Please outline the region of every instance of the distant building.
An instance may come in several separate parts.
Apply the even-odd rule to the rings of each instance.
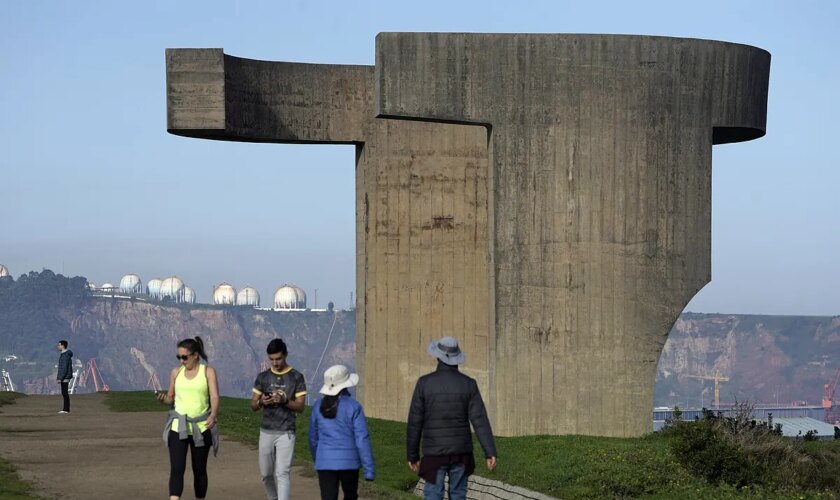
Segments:
[[[147,284],[146,290],[148,295],[153,299],[159,300],[161,298],[160,293],[161,286],[163,282],[160,278],[152,278]]]
[[[119,288],[120,292],[128,294],[143,293],[143,286],[141,281],[138,275],[134,274],[127,274],[121,278]]]
[[[800,438],[804,438],[808,432],[812,432],[814,437],[819,440],[830,440],[835,438],[834,426],[825,422],[809,417],[775,417],[772,419],[773,425],[781,424],[782,428],[782,435],[785,437]],[[768,420],[764,419],[761,421],[765,422]]]
[[[236,289],[231,285],[225,282],[224,282],[215,287],[214,286],[213,299],[213,303],[217,305],[234,305],[236,302]]]
[[[306,294],[302,289],[293,284],[284,284],[276,290],[274,297],[274,307],[277,309],[306,309]]]
[[[164,280],[163,281],[160,287],[160,300],[170,300],[177,303],[181,303],[184,302],[184,289],[185,285],[183,281],[175,275]]]
[[[239,305],[251,305],[249,306],[259,307],[260,303],[260,296],[258,292],[255,288],[248,286],[244,287],[246,288],[241,289],[238,293],[236,297],[236,304]]]

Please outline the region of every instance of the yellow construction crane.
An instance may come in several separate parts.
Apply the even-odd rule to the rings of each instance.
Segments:
[[[686,375],[688,377],[714,381],[714,404],[715,409],[719,409],[720,404],[719,393],[719,383],[722,382],[729,381],[729,378],[720,375],[717,371],[714,376],[708,375]]]

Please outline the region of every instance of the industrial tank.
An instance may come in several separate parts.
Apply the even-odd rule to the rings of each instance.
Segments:
[[[259,307],[260,303],[260,296],[258,292],[254,287],[247,286],[240,290],[237,295],[236,300],[236,305],[248,305],[252,306]]]
[[[147,292],[150,297],[157,300],[161,299],[160,292],[162,281],[160,278],[152,278],[147,284]]]
[[[278,288],[274,296],[274,307],[277,309],[306,309],[306,294],[302,289],[293,284],[285,284]]]
[[[213,303],[219,305],[234,305],[236,302],[236,291],[233,286],[225,282],[224,282],[214,288],[213,297]]]
[[[184,284],[182,280],[176,276],[172,276],[163,280],[160,289],[160,300],[168,299],[177,303],[184,302]]]
[[[195,292],[193,288],[189,286],[184,286],[183,299],[183,303],[194,304],[196,301],[196,297]]]
[[[119,286],[120,292],[125,293],[131,294],[136,293],[142,293],[143,288],[142,283],[138,275],[134,274],[127,274],[121,278],[120,284]]]

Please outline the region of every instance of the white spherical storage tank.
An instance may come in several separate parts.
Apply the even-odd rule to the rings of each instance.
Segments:
[[[183,302],[184,296],[184,284],[182,280],[176,276],[172,276],[163,280],[160,289],[160,300],[169,299],[177,303]]]
[[[119,288],[121,293],[141,293],[143,289],[142,283],[138,275],[134,274],[127,274],[121,278]]]
[[[104,282],[100,288],[100,289],[104,290],[108,290],[114,288],[114,285],[109,282]]]
[[[1,264],[0,265],[0,277],[3,277],[11,275],[8,269],[8,268]]]
[[[224,282],[214,288],[213,297],[214,304],[221,305],[234,305],[236,302],[236,291],[233,286],[225,282]]]
[[[274,297],[274,307],[277,309],[306,309],[306,294],[302,289],[292,284],[285,284],[276,290]]]
[[[260,303],[260,296],[258,292],[254,287],[247,286],[240,290],[237,295],[236,300],[236,305],[247,305],[259,307]]]
[[[87,286],[88,289],[92,291],[97,289],[97,287],[95,283],[88,281]]]
[[[160,289],[163,281],[159,278],[152,278],[147,284],[147,292],[150,297],[154,299],[160,299]]]
[[[184,303],[193,304],[196,302],[196,297],[195,292],[193,288],[189,286],[184,286],[183,299]]]

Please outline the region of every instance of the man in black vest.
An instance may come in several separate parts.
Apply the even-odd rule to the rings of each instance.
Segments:
[[[449,475],[449,499],[460,500],[466,498],[468,477],[475,469],[470,423],[473,427],[486,458],[487,468],[492,471],[496,466],[496,451],[491,427],[482,398],[475,380],[459,372],[458,365],[464,363],[465,357],[454,337],[444,337],[429,344],[428,353],[438,359],[437,370],[418,379],[410,406],[407,424],[407,454],[409,467],[426,481],[424,492],[425,499],[443,499],[445,475]],[[422,460],[419,451],[422,436]]]

